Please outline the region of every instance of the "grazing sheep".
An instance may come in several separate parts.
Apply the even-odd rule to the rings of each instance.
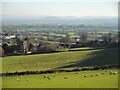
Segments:
[[[15,79],[19,82],[20,82],[19,78]]]
[[[67,79],[66,75],[64,78],[65,79]]]
[[[17,78],[16,80],[18,81],[20,79]]]
[[[93,75],[90,76],[93,77]]]
[[[97,76],[98,76],[98,74],[94,75]]]
[[[78,74],[78,72],[73,73],[76,74]]]
[[[113,72],[111,71],[108,72],[111,74],[113,74]]]
[[[29,80],[30,79],[27,79],[27,83]]]
[[[104,74],[104,72],[101,73]]]
[[[87,77],[85,74],[84,77]]]
[[[107,72],[107,70],[104,71]]]
[[[117,74],[117,72],[113,72],[113,74]]]
[[[42,77],[45,78],[46,78],[46,76]]]
[[[51,80],[51,77],[46,77],[50,80]]]

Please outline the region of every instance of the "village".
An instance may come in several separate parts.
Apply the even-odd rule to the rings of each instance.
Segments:
[[[1,56],[18,55],[24,54],[43,53],[53,52],[66,51],[70,48],[87,47],[92,47],[106,45],[117,45],[118,43],[118,33],[115,31],[111,31],[93,30],[87,26],[81,25],[76,26],[78,27],[73,28],[73,26],[68,25],[68,28],[64,25],[59,26],[59,28],[56,24],[56,30],[54,25],[51,27],[48,23],[49,27],[48,26],[46,27],[51,29],[47,30],[46,30],[44,25],[43,23],[44,29],[42,26],[43,30],[29,30],[30,28],[30,26],[25,29],[29,29],[28,30],[20,29],[22,30],[17,30],[16,28],[12,30],[7,30],[8,27],[8,29],[12,27],[13,26],[3,26],[3,31],[4,32],[0,33],[1,42],[0,40],[0,44],[1,52],[2,50]],[[64,27],[63,29],[62,27]],[[61,31],[61,27],[62,29]]]

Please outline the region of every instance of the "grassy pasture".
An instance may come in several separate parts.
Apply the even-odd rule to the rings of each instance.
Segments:
[[[35,75],[19,76],[3,77],[3,88],[118,88],[118,74],[112,75],[108,74],[110,73],[102,70],[98,70],[96,71],[81,71],[76,74],[75,73],[75,72],[66,73],[62,73],[46,74]],[[51,77],[51,80],[47,79],[48,78],[44,78],[42,77],[47,76]],[[117,70],[113,70],[111,71],[118,72]],[[21,81],[20,82],[16,80],[17,78]],[[88,77],[84,77],[85,74]],[[103,72],[104,72],[104,74],[100,74]],[[97,74],[98,74],[98,76],[94,76]],[[64,78],[67,77],[67,79]],[[92,77],[90,76],[93,75]],[[27,80],[28,78],[28,82]]]
[[[79,50],[77,51],[86,50],[90,50],[95,48],[89,47],[82,47],[80,48],[72,48],[68,50],[72,51],[76,51]]]
[[[75,49],[71,49],[74,51],[62,52],[57,53],[41,54],[30,55],[20,56],[16,56],[4,57],[2,60],[2,68],[3,72],[9,72],[24,71],[28,71],[45,70],[49,70],[57,68],[58,69],[62,68],[63,69],[70,69],[82,67],[91,66],[96,66],[110,64],[117,64],[118,62],[118,57],[117,48],[100,49],[92,50],[85,50],[90,48],[77,48]]]
[[[45,54],[41,54],[17,56],[4,57],[2,60],[3,65],[2,68],[3,72],[7,72],[26,71],[46,70],[59,69],[70,69],[84,67],[88,67],[104,65],[109,64],[117,64],[118,62],[118,55],[117,48],[96,49],[94,51],[93,49],[88,47],[89,48],[79,48],[69,49],[72,51],[65,52],[53,53]],[[5,88],[118,88],[118,74],[112,75],[111,76],[107,70],[107,72],[102,70],[99,70],[95,71],[81,71],[76,74],[74,73],[76,72],[63,73],[43,74],[34,75],[14,76],[6,77],[2,77],[2,87]],[[42,77],[47,76],[51,77],[51,80]],[[114,72],[118,72],[118,70],[116,69],[111,70]],[[20,82],[19,82],[15,79],[19,78],[20,80]],[[65,75],[68,78],[66,79],[65,80]],[[104,75],[100,73],[104,72]],[[98,76],[95,76],[95,74],[98,74]],[[88,77],[84,77],[85,74]],[[92,74],[92,78],[91,76]],[[28,82],[27,80],[28,78]]]

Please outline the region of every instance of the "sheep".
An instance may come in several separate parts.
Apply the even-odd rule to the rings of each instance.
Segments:
[[[85,74],[84,77],[87,77]]]
[[[107,70],[104,71],[107,72]]]
[[[78,72],[73,73],[76,74],[78,74]]]
[[[93,75],[90,76],[93,77]]]
[[[98,74],[94,75],[97,76],[98,76]]]
[[[113,74],[113,72],[111,71],[108,72],[111,74]]]
[[[17,78],[16,80],[18,81],[20,79]]]
[[[117,74],[117,72],[113,72],[113,74]]]
[[[45,78],[46,78],[46,76],[42,77]]]
[[[64,79],[67,79],[67,76],[65,76]]]
[[[19,82],[20,82],[20,79],[19,78],[15,79]]]
[[[29,80],[30,79],[27,79],[27,83]]]
[[[104,72],[101,73],[104,74]]]
[[[47,79],[51,80],[51,77],[47,77]]]

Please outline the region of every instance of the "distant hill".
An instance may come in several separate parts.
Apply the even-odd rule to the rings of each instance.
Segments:
[[[51,23],[112,23],[116,24],[118,21],[117,17],[80,17],[66,16],[62,17],[52,16],[39,17],[35,18],[29,18],[15,17],[8,17],[4,16],[2,19],[4,23],[9,22],[36,22]]]

